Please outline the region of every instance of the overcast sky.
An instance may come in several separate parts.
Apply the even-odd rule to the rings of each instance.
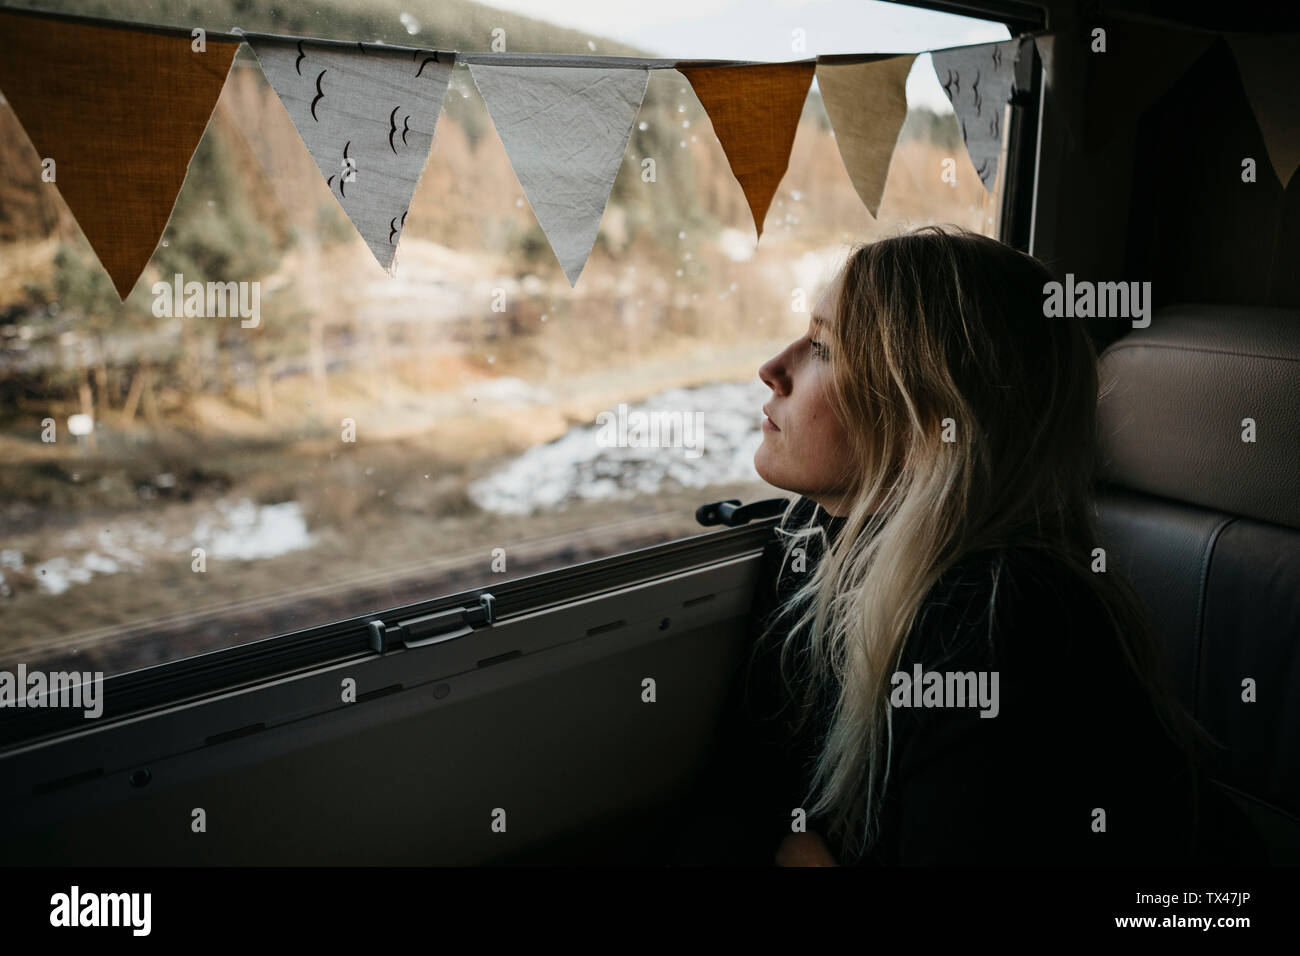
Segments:
[[[664,57],[747,59],[773,61],[804,58],[821,54],[871,52],[908,52],[1007,39],[1010,33],[999,24],[876,0],[489,0],[487,4],[632,44]],[[949,105],[933,73],[928,56],[919,57],[907,82],[909,103],[949,112]],[[803,29],[807,51],[792,51],[792,30]]]

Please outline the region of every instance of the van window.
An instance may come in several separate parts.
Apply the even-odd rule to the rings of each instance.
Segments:
[[[339,207],[248,47],[241,49],[151,264],[124,305],[56,190],[41,181],[40,161],[7,103],[0,110],[0,423],[0,666],[68,666],[117,673],[708,531],[694,522],[695,507],[711,500],[784,495],[760,482],[751,465],[767,390],[756,374],[761,363],[799,333],[846,245],[927,222],[953,222],[998,236],[1002,182],[986,196],[927,56],[917,57],[907,87],[909,107],[877,220],[861,205],[843,165],[815,83],[761,238],[704,111],[681,73],[654,71],[590,258],[572,290],[535,218],[466,67],[455,68],[425,173],[410,208],[393,278],[385,274]],[[661,0],[648,5],[506,0],[499,10],[462,5],[392,18],[325,1],[310,14],[235,3],[242,29],[486,52],[500,27],[510,50],[784,61],[822,54],[920,50],[1008,38],[1003,25],[887,3]],[[152,285],[180,273],[186,280],[260,283],[260,320],[156,317]],[[154,22],[228,29],[228,4],[158,3]],[[677,446],[639,447],[620,426],[641,412],[678,416]],[[655,158],[654,182],[642,179],[643,157]],[[55,441],[41,440],[45,420],[56,423]],[[955,183],[941,178],[947,160],[956,161]]]

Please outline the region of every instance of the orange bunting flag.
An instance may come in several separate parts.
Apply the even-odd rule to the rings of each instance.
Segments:
[[[227,42],[202,43],[192,38],[10,13],[0,9],[0,88],[26,132],[42,164],[41,177],[57,187],[124,301],[147,266],[169,219],[195,149],[206,128],[229,71],[238,44]]]
[[[733,172],[743,189],[760,238],[766,213],[777,188],[787,169],[795,134],[815,70],[813,61],[756,65],[680,67],[709,117]]]

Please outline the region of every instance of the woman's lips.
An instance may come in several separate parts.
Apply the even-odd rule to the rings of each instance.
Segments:
[[[764,417],[762,421],[762,429],[778,432],[781,430],[771,421],[764,410]]]

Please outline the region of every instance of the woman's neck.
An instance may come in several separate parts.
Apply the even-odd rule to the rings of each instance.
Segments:
[[[849,515],[851,508],[851,503],[841,496],[820,496],[813,499],[830,517],[843,518]]]

